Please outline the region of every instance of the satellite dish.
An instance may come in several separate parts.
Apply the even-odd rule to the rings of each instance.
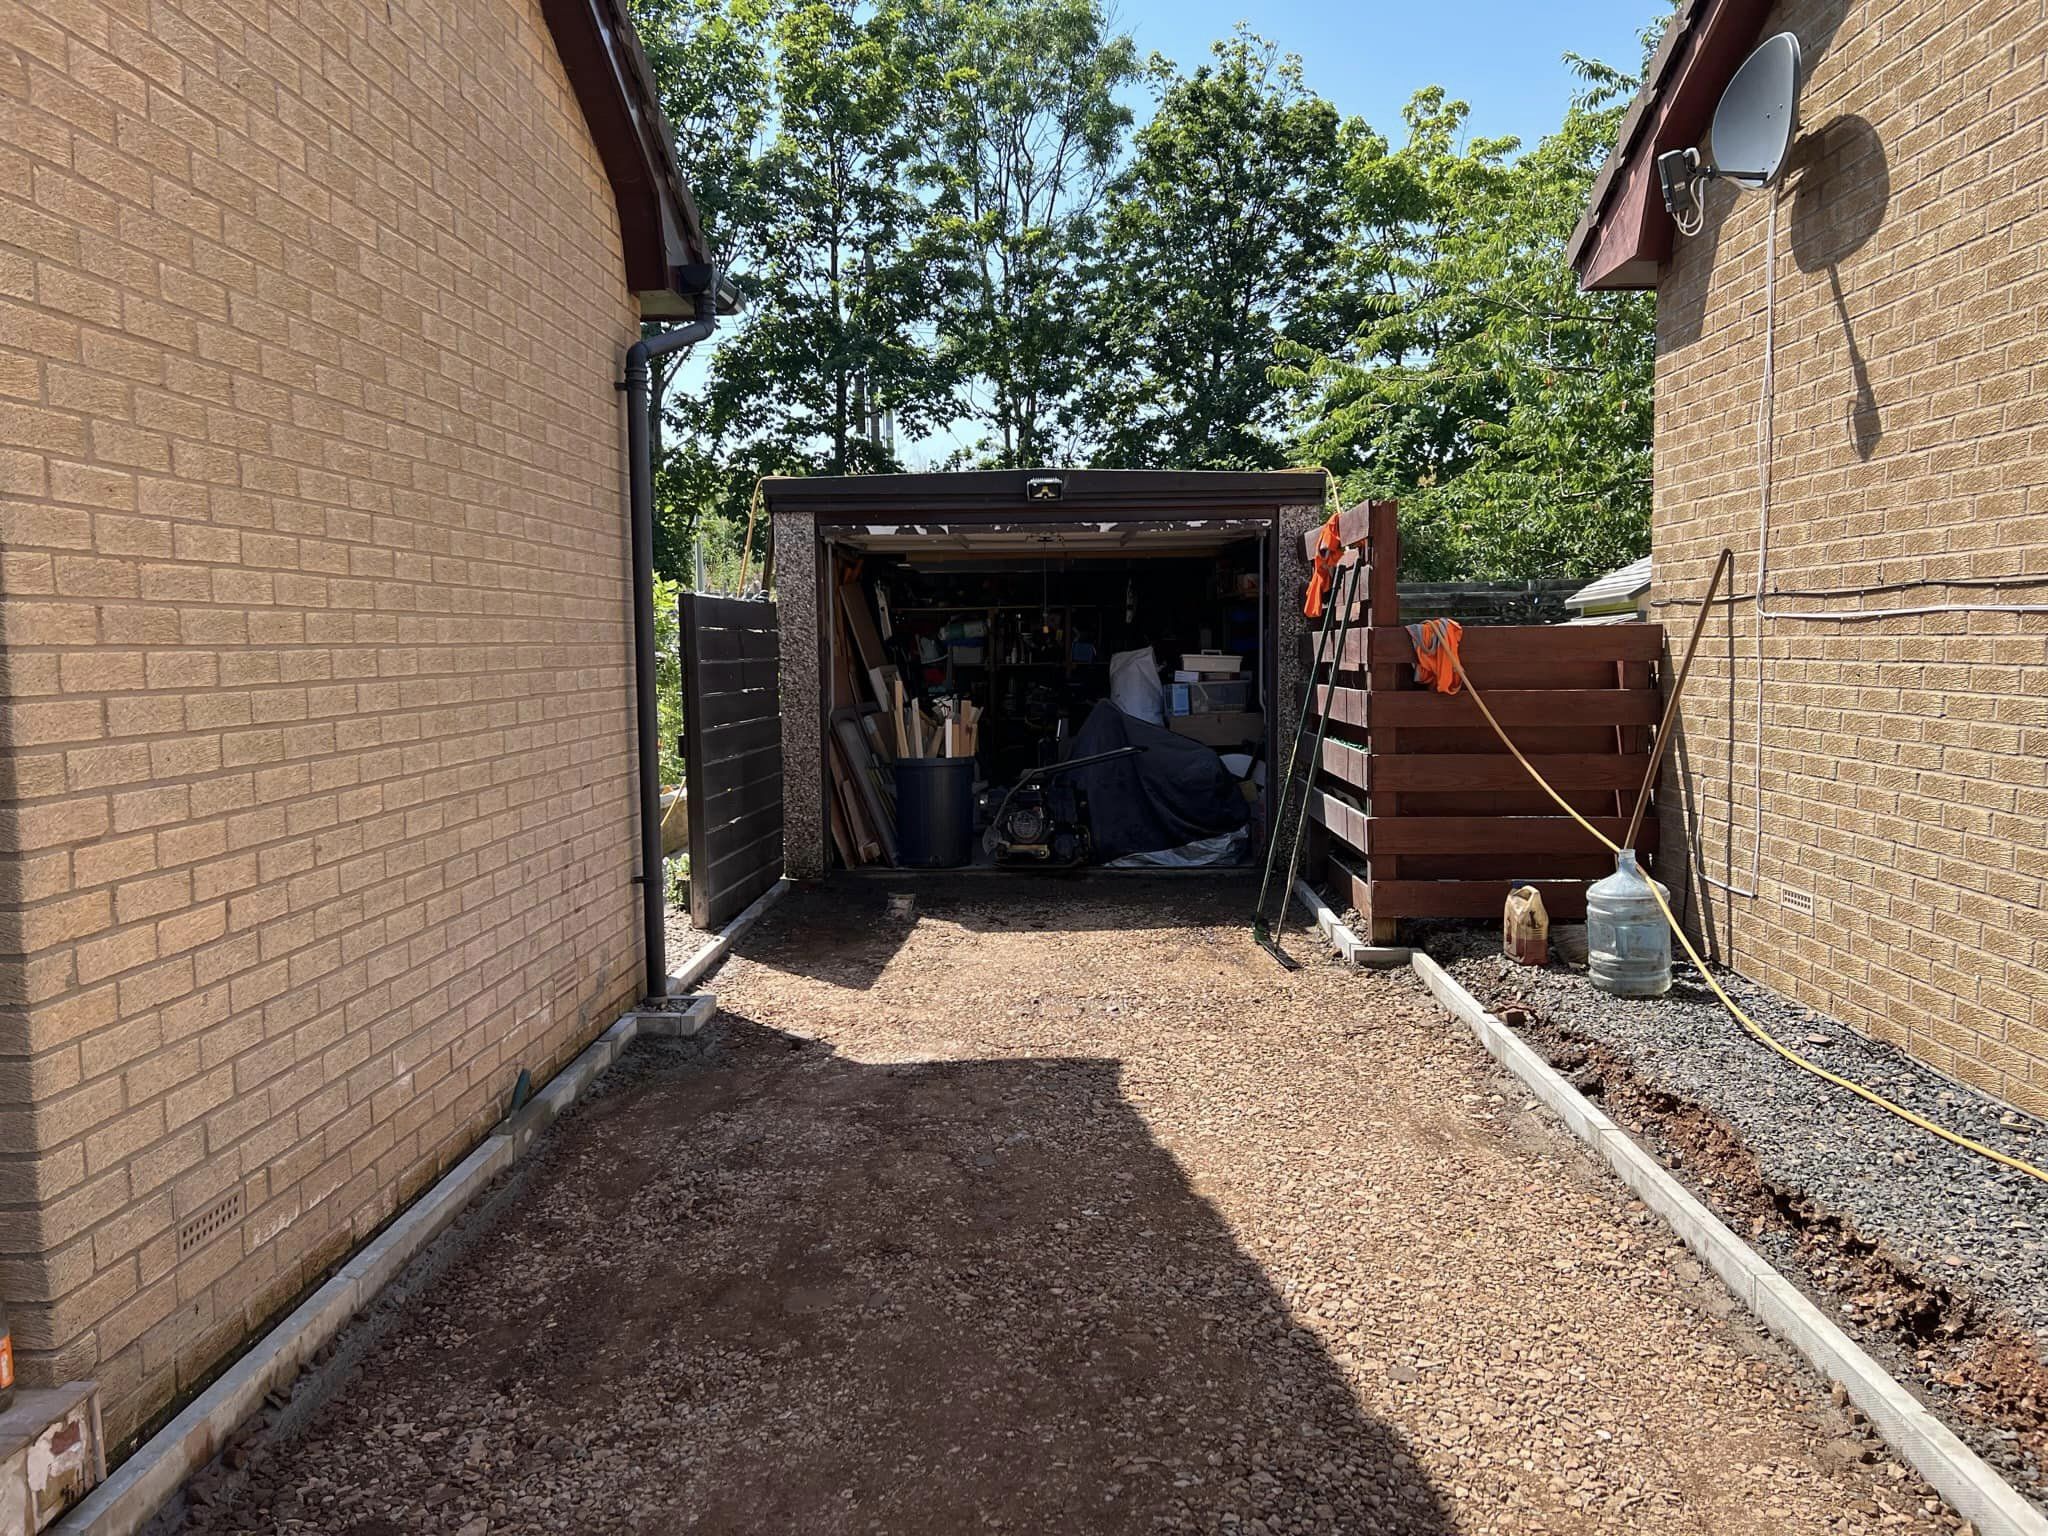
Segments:
[[[1666,206],[1682,233],[1696,234],[1704,218],[1701,198],[1705,182],[1724,178],[1745,189],[1768,187],[1782,171],[1795,128],[1802,59],[1798,37],[1787,31],[1766,39],[1737,69],[1717,106],[1712,125],[1713,162],[1704,163],[1697,149],[1671,151],[1659,156],[1656,163]]]

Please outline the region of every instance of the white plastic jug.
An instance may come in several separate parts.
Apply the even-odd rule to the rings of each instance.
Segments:
[[[1590,980],[1601,990],[1622,997],[1657,997],[1667,993],[1672,983],[1670,930],[1649,887],[1654,883],[1640,870],[1632,849],[1617,854],[1615,873],[1591,885],[1587,901],[1587,937]],[[1668,904],[1669,889],[1658,883],[1656,888]]]

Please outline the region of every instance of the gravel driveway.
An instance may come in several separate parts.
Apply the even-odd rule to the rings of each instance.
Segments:
[[[722,1005],[701,1049],[639,1048],[546,1141],[525,1199],[416,1302],[299,1440],[242,1452],[249,1485],[236,1501],[193,1508],[188,1528],[209,1531],[942,1533],[970,1532],[1757,1533],[1952,1531],[1958,1524],[1676,1247],[1669,1233],[1523,1099],[1405,973],[1282,972],[1246,938],[1241,882],[921,883],[915,922],[889,918],[881,886],[852,882],[793,893],[712,980]]]

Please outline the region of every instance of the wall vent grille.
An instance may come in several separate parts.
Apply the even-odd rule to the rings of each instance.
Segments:
[[[204,1247],[240,1219],[242,1208],[241,1190],[236,1189],[181,1223],[178,1230],[177,1254],[180,1260]]]
[[[1785,888],[1781,892],[1781,902],[1785,909],[1792,914],[1809,918],[1815,916],[1815,899],[1812,893]]]

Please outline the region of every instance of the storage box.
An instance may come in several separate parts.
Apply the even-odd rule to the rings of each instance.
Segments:
[[[1216,652],[1199,651],[1182,654],[1181,659],[1181,670],[1189,671],[1205,676],[1234,677],[1240,672],[1245,658],[1240,655],[1228,655]]]
[[[1249,741],[1263,740],[1265,726],[1264,715],[1257,711],[1226,711],[1170,716],[1167,723],[1172,732],[1221,748],[1236,748]]]
[[[1197,713],[1242,712],[1250,706],[1251,683],[1249,679],[1222,681],[1212,678],[1206,681],[1187,684],[1188,705],[1176,713]]]

